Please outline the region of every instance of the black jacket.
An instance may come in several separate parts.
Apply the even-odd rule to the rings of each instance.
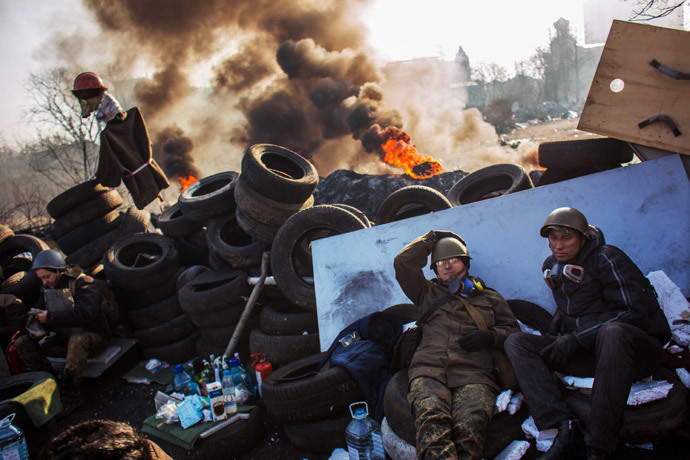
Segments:
[[[648,280],[636,265],[621,249],[605,243],[603,233],[597,227],[589,226],[589,239],[571,263],[584,267],[584,277],[580,285],[562,275],[555,278],[556,287],[552,289],[558,312],[562,316],[561,332],[576,332],[579,342],[591,351],[594,346],[597,332],[603,323],[614,321],[622,322],[636,326],[659,340],[662,345],[670,340],[671,334],[668,322],[658,303],[655,291]],[[553,256],[549,256],[544,261],[542,270],[550,269],[555,273],[561,273],[563,264],[557,264]]]

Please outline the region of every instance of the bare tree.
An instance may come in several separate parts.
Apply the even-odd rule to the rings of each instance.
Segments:
[[[34,103],[27,115],[27,121],[36,128],[36,141],[21,149],[31,168],[62,188],[66,188],[86,180],[93,175],[96,167],[98,151],[96,142],[99,132],[98,124],[94,117],[82,118],[78,101],[70,92],[72,76],[66,69],[58,68],[38,74],[31,74],[26,85],[27,90]]]
[[[688,0],[637,0],[638,9],[632,9],[633,16],[629,19],[632,21],[649,21],[658,18],[665,17],[673,13],[677,9],[682,7]]]

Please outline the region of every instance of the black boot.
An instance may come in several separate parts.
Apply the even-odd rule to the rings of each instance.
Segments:
[[[536,460],[569,460],[578,459],[583,456],[584,446],[583,438],[578,421],[574,420],[566,420],[558,424],[558,433],[551,446],[548,451]]]
[[[611,458],[609,452],[588,446],[587,447],[587,453],[586,460],[607,460]]]
[[[80,390],[80,378],[75,378],[67,376],[64,376],[61,386],[61,398],[63,406],[63,410],[57,415],[58,420],[63,419],[70,415],[81,405],[82,401]]]

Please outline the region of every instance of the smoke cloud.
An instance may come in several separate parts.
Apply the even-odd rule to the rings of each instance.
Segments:
[[[141,106],[159,161],[170,176],[194,170],[201,176],[224,170],[239,170],[241,157],[247,147],[255,143],[274,143],[290,148],[310,159],[323,177],[338,168],[356,169],[361,172],[401,172],[381,163],[379,155],[366,154],[361,137],[375,125],[408,131],[420,152],[440,158],[446,169],[468,166],[505,155],[497,145],[495,131],[481,119],[481,114],[465,111],[464,90],[455,84],[466,80],[465,65],[432,59],[389,66],[375,60],[376,53],[366,44],[366,29],[360,19],[374,0],[320,0],[269,0],[124,0],[116,2],[101,0],[83,0],[101,32],[89,40],[61,40],[58,50],[69,63],[81,58],[93,66],[90,70],[113,76],[109,86],[115,96]],[[138,79],[127,95],[125,81]]]

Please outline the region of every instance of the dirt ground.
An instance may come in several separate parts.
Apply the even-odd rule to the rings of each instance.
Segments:
[[[602,136],[576,129],[580,118],[572,118],[570,119],[563,119],[550,121],[527,126],[524,128],[516,128],[510,132],[502,136],[503,140],[511,142],[518,141],[531,141],[537,143],[545,142],[584,139],[593,138]]]

